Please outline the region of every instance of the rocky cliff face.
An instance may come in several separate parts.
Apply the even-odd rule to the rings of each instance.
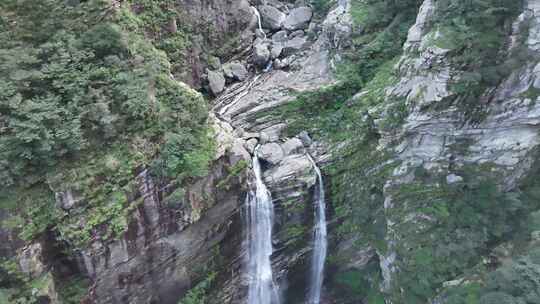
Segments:
[[[284,303],[304,303],[313,225],[313,187],[317,180],[308,153],[321,165],[328,180],[331,254],[328,260],[323,303],[459,303],[461,294],[486,302],[492,290],[486,277],[494,274],[501,265],[536,249],[539,204],[535,202],[540,116],[538,101],[540,89],[540,4],[533,0],[525,1],[517,13],[498,23],[502,31],[496,62],[504,65],[501,79],[482,87],[480,94],[470,96],[478,77],[461,59],[463,49],[455,49],[445,39],[453,36],[452,27],[440,20],[447,9],[433,0],[411,1],[417,15],[402,47],[352,94],[330,95],[330,103],[347,99],[322,114],[342,131],[337,140],[326,135],[326,124],[308,123],[298,128],[299,118],[286,107],[297,104],[304,94],[339,87],[344,81],[337,71],[351,53],[360,52],[376,43],[375,34],[357,15],[372,4],[351,0],[331,2],[328,10],[316,10],[318,1],[176,1],[184,13],[182,22],[193,26],[193,47],[187,56],[188,66],[174,76],[209,94],[216,152],[207,175],[181,184],[155,178],[146,168],[140,168],[130,190],[128,206],[135,206],[124,233],[113,239],[92,238],[84,248],[75,248],[60,239],[52,228],[40,238],[25,244],[9,229],[0,230],[2,256],[17,256],[20,270],[30,278],[46,278],[36,292],[52,303],[63,303],[57,291],[70,278],[85,278],[84,303],[177,303],[180,299],[202,293],[207,303],[245,303],[247,280],[243,271],[246,249],[243,221],[243,209],[247,190],[251,187],[250,158],[259,144],[264,180],[272,194],[276,213],[272,265]],[[77,208],[77,193],[68,189],[56,195],[58,208]],[[397,13],[380,32],[391,36],[397,24],[406,18]],[[168,23],[169,30],[176,30],[178,19]],[[2,219],[11,217],[0,209]],[[501,248],[510,248],[500,255]]]
[[[134,200],[143,199],[124,237],[107,245],[97,241],[81,254],[83,270],[93,281],[90,298],[97,303],[173,303],[187,290],[219,264],[216,286],[216,303],[242,303],[245,296],[245,281],[242,275],[244,254],[242,215],[247,179],[227,176],[227,170],[242,161],[247,162],[256,145],[261,145],[261,157],[265,164],[264,179],[273,195],[277,212],[274,268],[278,282],[282,282],[283,294],[288,294],[285,286],[305,288],[306,279],[288,270],[297,268],[299,272],[306,268],[313,208],[310,204],[311,188],[315,182],[315,173],[305,153],[310,153],[323,161],[329,158],[324,147],[312,141],[306,133],[290,138],[282,134],[286,124],[275,119],[268,111],[291,100],[290,91],[302,92],[333,83],[331,60],[352,28],[347,5],[336,7],[326,19],[311,23],[313,13],[311,7],[276,2],[272,5],[250,7],[243,1],[237,1],[223,6],[219,4],[203,7],[193,3],[186,6],[188,14],[193,20],[208,19],[216,29],[240,41],[255,35],[262,35],[253,20],[259,7],[266,39],[256,38],[248,44],[249,53],[243,57],[240,49],[226,50],[232,54],[231,61],[209,68],[206,73],[210,88],[218,97],[214,102],[216,139],[219,143],[217,160],[209,176],[186,187],[185,199],[177,210],[172,210],[164,201],[164,193],[175,191],[156,184],[144,170],[137,179],[138,190]],[[266,26],[272,12],[282,16],[283,21],[277,26]],[[223,11],[228,21],[213,17]],[[243,24],[239,35],[234,24]]]
[[[511,56],[513,49],[519,47],[514,41],[522,39],[521,35],[527,35],[526,44],[529,56],[496,87],[488,88],[478,101],[485,104],[482,109],[484,116],[480,122],[467,120],[457,104],[445,106],[443,110],[432,110],[447,99],[457,96],[451,85],[465,73],[451,64],[449,50],[432,44],[431,37],[439,34],[436,27],[430,26],[436,13],[436,6],[433,1],[427,0],[422,3],[415,25],[410,29],[403,56],[397,67],[401,76],[398,84],[388,89],[390,94],[405,97],[407,104],[408,114],[398,133],[383,137],[380,142],[391,150],[400,163],[386,183],[384,207],[387,215],[387,233],[385,239],[389,246],[388,252],[379,255],[385,288],[390,288],[395,273],[400,271],[396,261],[401,258],[392,247],[405,242],[411,236],[404,236],[401,227],[411,224],[417,226],[413,233],[423,235],[432,225],[424,223],[434,221],[431,216],[402,205],[392,189],[416,182],[419,178],[413,169],[419,167],[444,177],[443,182],[449,185],[463,182],[463,177],[458,174],[468,167],[476,168],[489,167],[490,174],[496,175],[498,187],[505,192],[516,191],[521,180],[528,174],[536,161],[536,150],[538,146],[538,110],[535,100],[539,97],[523,94],[529,90],[533,90],[537,84],[535,71],[539,56],[536,40],[538,5],[535,1],[528,1],[508,32],[504,56]],[[526,22],[528,34],[520,30]],[[466,144],[458,148],[461,142]],[[401,209],[395,214],[394,209]]]

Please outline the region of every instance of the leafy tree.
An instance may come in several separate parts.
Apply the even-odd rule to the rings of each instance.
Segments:
[[[204,174],[213,152],[208,125],[208,112],[202,96],[172,78],[170,59],[167,54],[157,49],[152,40],[145,39],[147,20],[130,12],[130,3],[122,3],[120,8],[110,8],[110,1],[96,0],[82,1],[57,1],[7,0],[0,4],[0,184],[0,197],[6,197],[5,207],[12,206],[28,220],[22,233],[25,238],[31,238],[54,225],[67,241],[80,245],[90,239],[90,234],[102,231],[108,237],[122,233],[130,209],[123,191],[131,191],[129,186],[141,168],[155,166],[153,171],[168,179],[176,179],[179,184],[187,178]],[[83,196],[85,208],[76,218],[54,213],[52,187],[73,188]],[[86,221],[87,225],[77,231],[69,227],[78,227],[81,221]],[[46,213],[34,212],[40,208],[52,209]],[[167,7],[152,6],[157,12]],[[25,194],[33,194],[29,200]]]

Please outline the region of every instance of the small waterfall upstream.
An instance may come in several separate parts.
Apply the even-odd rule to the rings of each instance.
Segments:
[[[262,27],[261,17],[260,13],[256,7],[252,6],[253,11],[257,18],[258,24],[258,28],[260,32],[263,36],[263,40],[267,40],[267,36]],[[273,61],[271,60],[270,59],[268,63],[263,70],[264,73],[266,73],[272,70],[273,65]]]
[[[274,213],[271,194],[266,187],[262,179],[262,172],[258,154],[259,145],[255,150],[252,162],[256,182],[255,187],[255,192],[251,191],[247,198],[247,230],[248,251],[247,270],[249,278],[248,299],[248,304],[279,304],[279,298],[277,290],[273,280],[272,268],[270,259],[272,252],[272,230],[274,217]]]
[[[261,21],[261,17],[260,13],[256,7],[254,6],[252,6],[253,11],[257,18],[258,24],[258,28],[263,35],[264,35],[264,39],[267,39],[266,34],[263,30]]]
[[[315,197],[316,201],[314,237],[314,242],[310,278],[310,285],[307,304],[319,304],[320,300],[324,274],[324,267],[327,250],[327,237],[326,216],[325,211],[326,207],[324,185],[322,175],[320,170],[310,155],[307,155],[313,166],[317,175],[318,181],[317,186],[319,187]]]

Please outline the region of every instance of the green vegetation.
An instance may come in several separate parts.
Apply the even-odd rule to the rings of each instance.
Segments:
[[[208,294],[212,283],[216,277],[216,273],[211,272],[205,279],[190,290],[188,292],[184,297],[178,304],[208,304]]]
[[[327,13],[332,6],[336,4],[336,0],[310,0],[310,3],[312,6],[316,15],[323,16]]]
[[[232,166],[227,168],[228,174],[223,180],[218,183],[217,188],[220,189],[229,189],[231,183],[233,178],[237,177],[244,172],[248,168],[248,164],[245,160],[241,160],[236,163],[236,164]]]
[[[2,259],[0,263],[0,303],[21,304],[35,304],[42,303],[47,298],[47,294],[53,285],[53,279],[51,273],[46,273],[34,278],[30,278],[22,273],[14,260],[6,260]],[[60,294],[60,300],[65,301],[62,303],[79,303],[82,297],[82,293],[78,293],[78,298],[69,288],[67,292]],[[84,288],[82,284],[80,284],[80,289]],[[64,295],[69,295],[69,297],[64,297]],[[73,283],[67,283],[70,285]]]
[[[87,279],[76,277],[72,277],[62,281],[63,284],[58,286],[57,289],[62,300],[62,303],[67,304],[80,304],[84,298],[87,294],[90,283]]]
[[[381,282],[381,277],[378,265],[375,261],[371,261],[362,271],[355,270],[351,270],[337,273],[334,279],[332,288],[336,290],[336,296],[338,296],[348,303],[357,303],[364,300],[370,304],[384,304],[384,299],[382,295],[379,291],[379,285]]]
[[[445,294],[447,304],[478,304],[499,303],[504,304],[537,303],[540,298],[540,261],[538,258],[540,255],[540,247],[532,247],[528,254],[515,258],[506,262],[500,267],[493,271],[485,271],[477,275],[477,282],[467,282],[451,288]]]
[[[474,123],[480,121],[485,114],[481,100],[487,88],[496,86],[517,67],[530,57],[526,49],[520,46],[508,56],[504,50],[509,26],[521,10],[522,2],[511,0],[475,0],[469,1],[446,0],[437,2],[436,7],[437,14],[432,35],[437,36],[434,40],[434,45],[451,51],[449,57],[453,66],[464,73],[452,85],[452,91],[456,94],[440,106],[444,107],[449,102],[455,102]],[[524,30],[520,39],[524,39],[526,34]]]
[[[297,94],[296,99],[277,110],[277,114],[289,124],[288,134],[295,135],[301,130],[309,130],[312,134],[340,141],[350,138],[350,134],[357,134],[360,116],[369,109],[385,102],[384,89],[398,79],[393,68],[402,51],[402,46],[406,38],[408,29],[414,22],[417,10],[422,1],[417,0],[397,1],[377,1],[357,0],[352,2],[352,13],[356,23],[362,30],[355,31],[352,49],[345,54],[343,61],[338,67],[337,73],[338,83],[313,91]],[[388,104],[395,103],[401,114],[404,110],[403,100],[387,100]],[[366,97],[351,99],[353,95],[363,90],[368,93]],[[396,121],[404,116],[400,114],[388,118]],[[395,128],[395,124],[389,123],[388,128]]]
[[[212,285],[216,279],[218,274],[218,269],[225,266],[224,265],[219,244],[210,249],[211,255],[210,257],[205,257],[205,261],[200,258],[202,257],[196,257],[192,264],[196,266],[190,269],[190,273],[192,277],[199,278],[197,283],[180,299],[179,304],[204,304],[213,303],[213,302],[210,296],[214,290],[212,289]]]
[[[288,133],[292,136],[305,129],[315,136],[330,142],[348,143],[333,154],[337,156],[329,170],[332,184],[331,196],[336,218],[340,224],[337,230],[339,237],[346,238],[354,237],[359,246],[371,245],[381,254],[390,249],[397,251],[398,258],[394,284],[389,296],[396,303],[425,303],[441,292],[443,283],[480,268],[482,257],[488,254],[493,247],[502,242],[513,242],[518,248],[529,242],[531,213],[540,208],[537,182],[525,181],[518,190],[507,193],[498,188],[498,176],[491,174],[489,168],[474,171],[465,168],[457,173],[466,178],[464,182],[451,186],[446,184],[445,176],[432,175],[428,170],[417,168],[414,181],[397,186],[384,188],[392,171],[400,163],[386,151],[377,150],[381,133],[392,133],[399,129],[409,112],[403,97],[393,95],[385,90],[396,83],[399,77],[395,67],[401,55],[407,31],[412,24],[422,1],[357,1],[352,2],[352,16],[359,29],[355,34],[352,51],[344,57],[343,65],[337,68],[338,83],[315,91],[297,94],[295,100],[274,112],[289,123]],[[510,23],[521,9],[521,2],[506,0],[469,1],[445,0],[436,2],[436,14],[430,22],[433,44],[449,50],[447,57],[454,68],[463,73],[451,87],[453,95],[435,106],[434,110],[444,109],[451,104],[458,104],[467,118],[479,122],[485,113],[483,103],[479,102],[487,88],[496,86],[527,58],[527,52],[520,47],[507,54],[503,51]],[[375,303],[380,302],[380,296],[370,295],[369,289],[378,290],[378,286],[365,284],[355,269],[332,278],[330,283],[337,299],[345,293]],[[466,301],[454,303],[488,303],[495,291],[502,299],[511,299],[507,296],[500,296],[500,287],[484,293],[478,293],[484,286],[470,284],[462,289]],[[387,210],[383,209],[385,196],[391,196],[396,206]],[[391,233],[391,238],[399,240],[396,246],[389,249],[385,238]],[[387,219],[394,223],[393,231],[387,231]],[[525,92],[524,96],[535,98],[537,92]],[[526,30],[522,29],[519,39],[526,37]],[[376,272],[364,276],[378,278]],[[517,295],[507,292],[512,298]],[[418,55],[412,50],[411,56]]]
[[[78,3],[51,1],[9,1],[0,3],[0,110],[1,116],[0,159],[1,179],[0,206],[20,215],[25,223],[19,223],[23,238],[30,239],[53,226],[67,242],[81,246],[97,233],[103,238],[118,236],[125,230],[129,213],[138,203],[127,204],[127,196],[133,189],[135,176],[147,166],[157,178],[176,179],[180,183],[190,177],[204,175],[213,151],[207,120],[207,107],[201,95],[171,78],[171,53],[167,46],[178,52],[184,50],[169,39],[182,43],[183,32],[165,33],[163,23],[171,18],[170,6],[152,1],[132,1],[113,8],[108,1],[93,0]],[[79,198],[80,206],[70,211],[59,209],[55,204],[52,190],[57,191],[73,190]],[[143,13],[135,14],[130,10],[136,3]],[[145,36],[151,32],[155,35],[150,43]],[[180,52],[174,54],[175,59],[180,60]]]
[[[184,68],[188,65],[186,54],[190,48],[192,39],[191,34],[192,30],[190,25],[180,22],[182,18],[182,12],[174,0],[151,1],[153,0],[129,0],[129,5],[122,6],[119,13],[119,23],[128,31],[144,35],[145,39],[151,41],[156,48],[165,52],[170,63],[170,68],[172,75],[178,75],[181,80],[189,70]]]
[[[393,223],[393,238],[401,240],[392,248],[400,257],[395,266],[399,268],[394,281],[392,296],[395,301],[406,304],[424,302],[440,293],[443,283],[463,276],[473,278],[475,273],[486,273],[482,260],[496,245],[506,242],[512,242],[516,251],[527,246],[535,226],[535,211],[540,209],[539,184],[531,179],[539,171],[533,170],[530,178],[525,179],[516,191],[502,192],[496,184],[498,180],[495,172],[484,166],[477,168],[461,168],[456,173],[465,178],[463,182],[447,185],[444,176],[430,175],[428,171],[417,170],[415,182],[392,187],[386,190],[397,206],[386,211],[385,217]],[[478,303],[464,301],[468,298],[476,297],[477,286],[470,283],[453,296],[453,303]],[[515,288],[511,284],[507,288]]]

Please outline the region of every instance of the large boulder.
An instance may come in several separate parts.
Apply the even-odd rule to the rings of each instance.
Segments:
[[[281,54],[283,49],[283,45],[279,44],[273,44],[271,48],[271,58],[274,59],[278,58]]]
[[[263,42],[259,42],[261,43],[256,43],[253,47],[253,60],[255,64],[261,67],[265,67],[269,60],[271,55],[270,51],[268,47],[268,44]]]
[[[259,152],[259,157],[264,160],[271,164],[276,165],[280,163],[284,156],[284,152],[280,145],[276,143],[269,143],[261,146]]]
[[[244,81],[248,76],[248,72],[244,64],[234,61],[236,62],[231,62],[224,65],[223,68],[224,73],[226,77],[234,79],[241,81]]]
[[[259,12],[261,16],[262,27],[272,30],[279,30],[282,26],[282,25],[286,18],[285,14],[280,11],[276,8],[272,6],[268,5],[260,5],[259,8]]]
[[[283,24],[284,28],[290,31],[294,31],[300,29],[304,29],[308,28],[309,22],[311,20],[313,13],[311,8],[307,7],[299,7],[290,11]]]
[[[288,39],[288,35],[287,31],[283,30],[277,32],[273,35],[272,35],[271,39],[273,43],[283,43],[287,41]]]
[[[287,31],[283,30],[276,32],[271,38],[272,41],[271,54],[272,59],[278,58],[280,55],[286,42],[288,41],[288,35]]]
[[[282,53],[284,56],[288,56],[297,52],[303,49],[307,46],[308,42],[306,37],[304,36],[297,36],[292,39],[286,42],[283,47]]]
[[[289,155],[297,153],[301,153],[303,151],[304,145],[302,141],[300,139],[295,137],[295,138],[288,139],[285,143],[282,144],[282,148],[285,154]]]
[[[313,167],[309,159],[305,155],[297,154],[296,155],[292,155],[282,158],[279,166],[275,166],[264,172],[263,177],[268,187],[274,191],[271,193],[286,191],[291,188],[291,184],[303,184],[312,185],[316,183],[316,178],[312,170]]]
[[[225,79],[222,73],[221,72],[208,70],[207,72],[208,74],[208,80],[210,88],[210,89],[214,95],[216,95],[220,93],[224,90],[225,86]]]

